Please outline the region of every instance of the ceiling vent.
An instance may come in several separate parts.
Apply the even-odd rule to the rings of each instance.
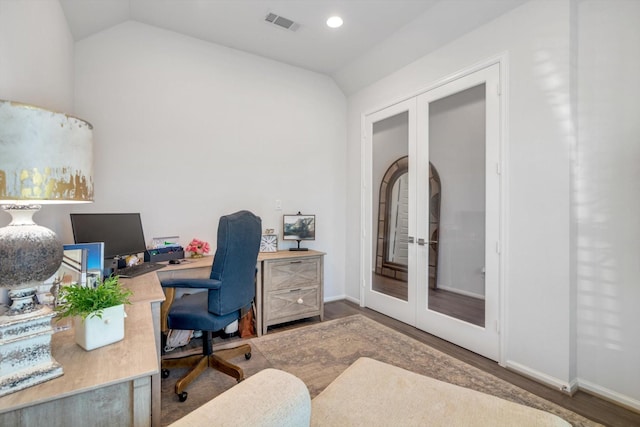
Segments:
[[[299,28],[299,24],[291,20],[278,15],[273,13],[267,13],[269,14],[265,17],[265,21],[283,28],[288,30],[295,31]]]

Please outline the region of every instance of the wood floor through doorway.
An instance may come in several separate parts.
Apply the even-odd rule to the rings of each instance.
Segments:
[[[429,309],[437,312],[442,313],[479,326],[484,326],[485,320],[485,300],[441,289],[429,289]],[[373,290],[407,302],[408,296],[407,283],[379,275],[374,274],[372,286]]]

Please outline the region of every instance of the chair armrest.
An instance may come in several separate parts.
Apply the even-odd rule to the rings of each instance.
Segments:
[[[175,288],[185,288],[219,290],[222,282],[214,279],[199,279],[195,278],[187,279],[168,279],[160,282],[165,294],[165,300],[161,305],[160,320],[162,333],[166,335],[169,331],[168,324],[168,314],[175,298]]]
[[[217,290],[221,288],[222,282],[218,280],[214,279],[200,279],[192,278],[190,279],[169,279],[161,281],[161,286],[164,288],[195,288],[202,289]]]

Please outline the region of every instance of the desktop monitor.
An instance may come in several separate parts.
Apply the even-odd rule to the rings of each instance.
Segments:
[[[104,258],[109,259],[145,252],[146,247],[141,220],[139,213],[79,213],[70,215],[75,243],[104,242]]]

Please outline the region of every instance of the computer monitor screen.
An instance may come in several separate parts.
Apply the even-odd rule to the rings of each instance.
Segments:
[[[109,259],[119,256],[123,256],[140,253],[145,251],[146,247],[140,215],[139,213],[124,213],[88,214],[70,214],[75,243],[104,242],[104,255],[105,259]]]

